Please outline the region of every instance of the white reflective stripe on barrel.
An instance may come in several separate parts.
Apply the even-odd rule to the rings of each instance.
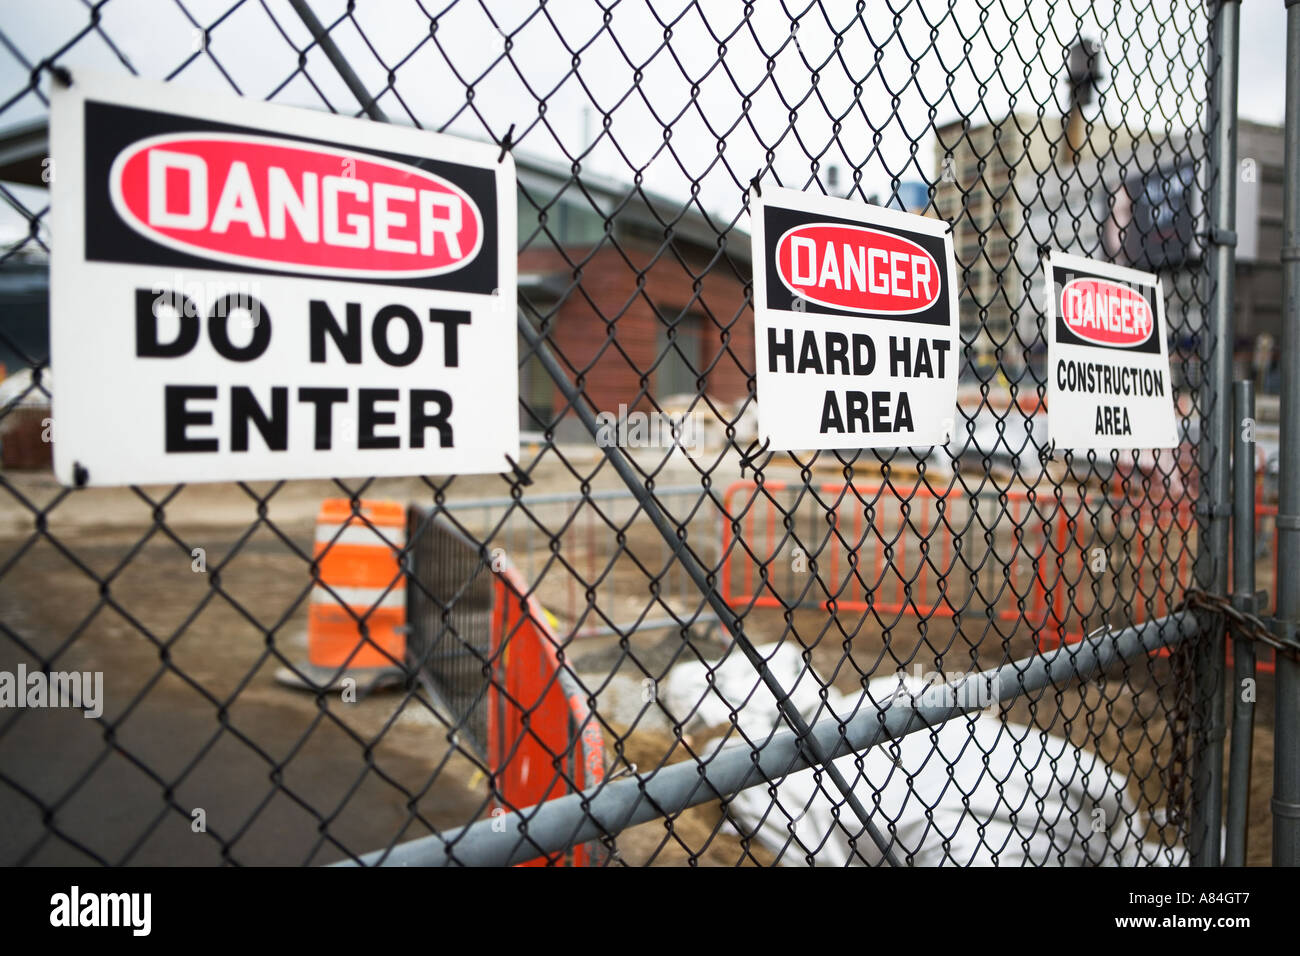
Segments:
[[[398,579],[391,590],[331,585],[330,591],[319,585],[312,588],[311,603],[337,606],[341,604],[365,610],[375,607],[405,607],[405,579]]]
[[[371,527],[359,522],[352,522],[341,530],[339,524],[317,524],[315,531],[315,542],[320,543],[327,543],[384,547],[394,546],[399,548],[405,546],[405,529],[401,527],[392,527],[376,526],[383,534],[383,538]]]

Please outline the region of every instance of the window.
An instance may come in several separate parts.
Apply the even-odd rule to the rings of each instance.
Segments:
[[[547,197],[535,194],[531,200],[520,189],[517,194],[518,211],[517,222],[518,241],[521,245],[532,236],[532,247],[547,248],[554,242],[567,247],[587,247],[597,245],[605,236],[604,219],[583,196],[564,195],[545,207],[546,227],[553,240],[538,232],[542,211],[534,204],[545,201]]]
[[[521,402],[519,413],[521,431],[543,432],[551,423],[555,412],[555,384],[535,354],[520,335],[518,342],[518,354],[523,360],[520,370],[520,396]]]
[[[654,376],[655,398],[660,401],[670,396],[684,394],[696,394],[697,380],[704,367],[704,340],[705,318],[697,313],[678,313],[668,312],[661,318],[656,337],[656,356],[663,356]],[[670,340],[670,330],[674,336]]]

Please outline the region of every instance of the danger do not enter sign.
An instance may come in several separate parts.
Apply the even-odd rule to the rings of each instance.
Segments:
[[[943,222],[856,202],[769,188],[752,200],[759,437],[779,450],[919,446],[945,443],[954,431],[959,354],[956,285],[951,239]]]
[[[491,146],[406,128],[176,89],[146,82],[77,74],[70,88],[55,90],[52,108],[52,355],[56,474],[64,483],[95,484],[501,472],[518,452],[516,332],[515,183],[513,161]]]

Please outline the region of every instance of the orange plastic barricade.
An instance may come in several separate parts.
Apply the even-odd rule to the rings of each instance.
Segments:
[[[318,570],[317,582],[311,592],[308,616],[308,662],[301,670],[309,680],[304,682],[286,668],[276,673],[278,678],[293,685],[331,687],[347,676],[365,680],[369,685],[402,678],[406,646],[406,580],[397,561],[406,540],[406,507],[395,501],[362,500],[355,515],[350,500],[338,498],[322,501],[315,529],[314,555]]]
[[[900,499],[882,485],[862,486],[828,483],[818,488],[821,501],[840,503],[817,517],[832,529],[831,539],[816,557],[826,585],[814,603],[821,608],[929,618],[952,618],[962,603],[947,592],[947,579],[962,570],[956,561],[958,544],[943,514],[956,502],[973,502],[957,488],[940,495],[922,486]],[[722,564],[719,583],[727,602],[744,606],[779,608],[791,606],[795,595],[805,590],[802,581],[789,580],[783,594],[778,557],[789,519],[769,496],[788,490],[785,482],[767,481],[760,487],[751,481],[737,481],[724,492],[724,508],[733,520],[722,520]],[[1023,584],[1025,609],[1003,606],[996,614],[1003,621],[1023,618],[1039,628],[1049,626],[1050,607],[1036,555],[1018,550],[1007,567],[1009,572],[1020,570],[1033,575]],[[1019,527],[1033,527],[1042,543],[1047,541],[1048,522],[1033,517],[1031,497],[1021,491],[1004,494],[1006,514]],[[800,536],[805,546],[820,543],[826,525]],[[896,530],[886,535],[872,534],[873,520],[891,522]],[[797,603],[807,607],[814,596],[810,593]],[[733,525],[740,525],[740,541],[736,541]],[[872,521],[863,502],[870,502]],[[736,501],[745,492],[745,502]]]
[[[600,725],[571,674],[561,666],[556,653],[557,641],[539,604],[531,597],[521,597],[528,591],[517,571],[507,566],[496,577],[492,634],[493,681],[488,696],[488,756],[494,775],[493,785],[507,809],[524,809],[595,785],[604,779],[603,738]],[[554,855],[539,857],[519,865],[530,866],[561,865],[585,866],[594,862],[596,850],[584,844]]]
[[[502,554],[485,561],[487,546],[429,509],[413,504],[409,510],[409,657],[411,667],[474,751],[473,760],[487,776],[491,796],[490,818],[531,807],[595,786],[605,778],[602,727],[588,706],[588,694],[560,659],[550,616],[531,592],[527,581]],[[564,852],[531,858],[524,844],[525,865],[589,865],[600,860],[601,847],[580,844]]]
[[[737,481],[725,489],[719,584],[727,603],[739,608],[816,608],[931,620],[962,616],[1025,623],[1042,651],[1081,640],[1098,585],[1092,519],[1101,508],[1109,521],[1123,524],[1124,566],[1106,565],[1105,586],[1116,591],[1110,602],[1165,616],[1192,580],[1192,549],[1181,545],[1196,526],[1191,506],[1175,502],[1153,505],[1114,495],[1083,494],[1059,498],[1026,490],[1009,490],[975,499],[958,487],[937,491],[923,486],[897,491],[883,485],[822,484],[817,499],[780,481]],[[790,573],[794,557],[816,562],[818,577]],[[984,540],[982,532],[995,522],[1002,528],[997,545]],[[794,534],[817,554],[796,555]],[[1271,510],[1260,502],[1256,515],[1267,516]],[[993,547],[1000,550],[993,561],[986,560]],[[802,511],[792,495],[803,494]],[[1265,659],[1259,669],[1272,670]]]

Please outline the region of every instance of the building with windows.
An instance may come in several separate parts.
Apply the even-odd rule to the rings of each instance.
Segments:
[[[749,235],[708,220],[699,210],[646,194],[629,185],[584,174],[580,188],[568,169],[525,160],[518,162],[520,307],[535,326],[544,321],[550,338],[599,411],[651,410],[653,401],[683,408],[698,391],[721,403],[735,403],[747,395],[754,354],[752,318],[745,289],[750,277]],[[564,403],[553,383],[522,345],[521,393],[539,414],[560,410]],[[562,437],[581,426],[567,415],[558,427]],[[525,430],[541,430],[543,422],[524,420]],[[612,322],[618,321],[617,343],[612,336]]]
[[[973,126],[964,120],[936,128],[935,203],[940,216],[953,223],[964,339],[972,344],[977,363],[998,364],[992,354],[1001,347],[1000,366],[1011,371],[1040,359],[1046,343],[1041,331],[1041,252],[1044,246],[1159,273],[1164,281],[1168,314],[1188,345],[1202,327],[1208,294],[1200,266],[1205,250],[1206,143],[1201,139],[1166,133],[1139,139],[1097,123],[1090,134],[1095,148],[1083,141],[1076,156],[1062,118],[1010,115],[999,123]],[[1239,127],[1239,148],[1235,312],[1239,374],[1247,374],[1251,361],[1267,366],[1271,360],[1253,357],[1261,337],[1276,350],[1281,328],[1281,214],[1283,129],[1242,120]],[[1256,376],[1267,390],[1267,371]]]
[[[1234,287],[1234,318],[1237,337],[1235,378],[1252,377],[1264,394],[1278,394],[1280,383],[1276,364],[1281,341],[1283,291],[1282,284],[1284,133],[1283,128],[1243,120],[1238,123],[1238,147],[1237,262]]]
[[[1020,265],[1024,250],[1038,247],[1026,225],[1039,189],[1035,173],[1050,169],[1063,140],[1062,124],[1014,114],[999,124],[971,125],[967,119],[936,127],[935,205],[940,217],[952,223],[960,302],[962,334],[979,355],[991,355],[999,346],[1017,352],[1010,335],[1017,326],[1035,275],[1025,275]]]

